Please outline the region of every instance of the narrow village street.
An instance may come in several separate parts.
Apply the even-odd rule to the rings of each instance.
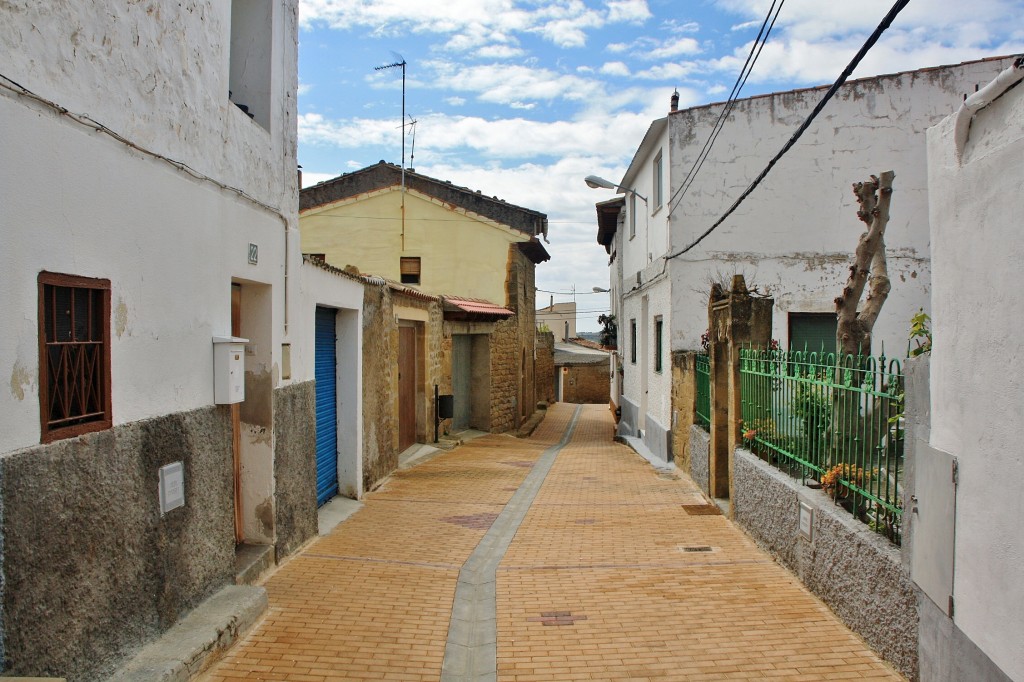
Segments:
[[[489,434],[410,469],[396,472],[382,487],[366,496],[363,509],[279,568],[266,583],[271,605],[263,620],[204,679],[208,682],[235,680],[429,680],[496,679],[505,681],[562,680],[901,679],[792,576],[708,503],[688,476],[654,468],[626,446],[612,441],[613,424],[606,406],[555,404],[531,439]],[[488,570],[496,579],[496,594],[489,590]]]

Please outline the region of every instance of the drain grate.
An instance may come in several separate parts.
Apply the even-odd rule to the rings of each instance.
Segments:
[[[695,516],[722,515],[721,511],[715,504],[684,504],[681,505],[683,509],[688,515]]]
[[[681,549],[684,552],[712,552],[713,548],[710,546],[703,545],[701,546],[682,546]]]
[[[575,523],[579,525],[592,525],[597,523],[596,519],[588,518],[581,519],[575,519]]]
[[[518,460],[519,461],[502,461],[501,464],[522,468],[532,468],[535,464],[535,462]]]
[[[532,617],[527,619],[528,622],[539,622],[545,626],[572,626],[578,621],[587,620],[587,616],[582,614],[574,614],[569,611],[549,611],[547,612],[542,612],[539,617]]]

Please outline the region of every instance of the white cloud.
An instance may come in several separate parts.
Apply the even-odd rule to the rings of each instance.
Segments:
[[[530,110],[536,108],[536,103],[526,103],[515,101],[509,104],[510,108],[514,109],[525,110]]]
[[[693,38],[678,38],[667,42],[649,51],[647,57],[652,60],[657,60],[668,59],[683,55],[690,55],[699,53],[701,50],[699,43]]]
[[[1024,35],[1007,33],[1006,18],[1024,14],[1024,3],[1019,0],[976,0],[969,3],[944,2],[909,4],[865,58],[854,77],[915,69],[1016,52],[1024,49]],[[833,81],[843,69],[890,8],[890,0],[866,0],[856,5],[848,3],[821,3],[814,0],[789,0],[780,16],[775,28],[750,78],[750,82],[824,83]],[[748,20],[735,26],[736,30],[753,30],[763,22],[764,3],[755,0],[718,0],[717,6]],[[736,74],[740,69],[751,47],[749,42],[728,55],[701,63],[702,68]]]
[[[603,64],[599,72],[606,75],[626,77],[630,75],[630,71],[627,65],[623,62],[619,61],[609,62]]]
[[[608,19],[609,23],[642,23],[652,16],[647,4],[645,0],[612,0],[607,3],[608,11]]]
[[[683,63],[673,63],[669,63],[656,65],[648,69],[635,73],[637,78],[648,80],[673,80],[678,81],[686,78],[698,68],[697,64],[693,62]]]
[[[448,0],[443,3],[429,3],[418,0],[376,0],[372,2],[352,2],[348,0],[300,0],[300,26],[307,28],[319,23],[338,30],[369,29],[372,36],[398,36],[408,33],[449,35],[444,50],[465,51],[488,45],[508,45],[516,34],[537,34],[560,47],[579,47],[586,44],[588,31],[619,23],[639,24],[651,16],[645,0],[609,0],[604,10],[590,8],[581,0],[555,0],[541,3],[530,0]]]
[[[547,69],[500,63],[468,66],[448,61],[433,61],[420,65],[433,73],[424,86],[450,91],[474,93],[479,101],[508,105],[514,102],[563,100],[576,101],[598,95],[604,87],[600,81],[569,74],[563,74]]]
[[[297,88],[297,95],[301,96],[307,94],[313,89],[314,85],[306,83],[300,83]]]
[[[450,105],[458,107],[465,105],[467,100],[465,98],[457,96],[453,96],[444,99],[444,101]]]

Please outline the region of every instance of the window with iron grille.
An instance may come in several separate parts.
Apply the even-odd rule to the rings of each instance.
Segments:
[[[112,423],[110,393],[110,280],[41,272],[38,277],[39,313],[41,440],[45,443],[111,427]]]
[[[407,284],[420,284],[420,257],[400,257],[400,282]]]

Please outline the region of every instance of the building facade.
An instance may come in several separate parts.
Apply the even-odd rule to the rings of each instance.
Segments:
[[[713,282],[729,282],[734,274],[743,274],[752,291],[774,297],[773,337],[784,347],[835,350],[835,299],[842,291],[862,227],[851,185],[886,170],[895,170],[893,204],[885,240],[891,292],[874,327],[872,353],[904,357],[911,315],[930,305],[931,276],[924,130],[942,119],[966,95],[1008,66],[1012,59],[1000,58],[862,79],[846,83],[799,141],[727,220],[695,247],[690,245],[724,214],[822,98],[824,86],[736,100],[707,159],[701,164],[700,153],[723,113],[725,103],[674,111],[653,122],[619,185],[625,196],[598,204],[598,241],[611,253],[612,291],[618,291],[619,349],[623,366],[620,433],[641,437],[658,457],[671,458],[669,431],[678,419],[677,410],[693,406],[672,406],[667,352],[698,350],[708,325],[708,296]]]
[[[919,588],[921,679],[1024,680],[1024,616],[1017,606],[1024,598],[1020,569],[1024,553],[1021,492],[1024,476],[1015,424],[1024,404],[1024,391],[1014,368],[1024,352],[1020,328],[1024,304],[1013,284],[1024,249],[1019,238],[1024,149],[1024,60],[1019,60],[966,100],[955,113],[927,131],[928,171],[933,280],[932,298],[933,348],[923,374],[930,375],[930,390],[919,397],[924,403],[917,420],[908,419],[908,449],[913,457],[911,542],[905,544],[913,580]]]
[[[454,396],[454,415],[450,427],[455,430],[470,428],[499,432],[515,430],[535,410],[535,266],[549,258],[540,240],[547,232],[546,215],[383,162],[302,190],[300,202],[301,248],[333,266],[373,275],[440,302],[443,312],[441,320],[396,315],[403,326],[409,327],[406,354],[419,352],[412,338],[443,339],[442,366],[449,370],[435,381],[441,392],[448,385]],[[424,442],[433,420],[413,415],[434,415],[432,383],[424,393],[418,385],[398,385],[399,421],[407,425],[397,446],[399,452],[418,442]]]
[[[0,112],[4,157],[0,176],[0,283],[9,324],[0,338],[0,361],[13,379],[0,398],[0,461],[3,549],[3,658],[9,673],[96,680],[119,665],[125,654],[162,633],[195,605],[234,579],[236,544],[259,544],[286,556],[316,531],[312,429],[293,427],[313,420],[314,382],[301,362],[284,372],[291,350],[304,344],[299,316],[296,154],[297,0],[205,1],[169,5],[113,4],[102,13],[87,3],[50,4],[16,0],[0,9]]]

